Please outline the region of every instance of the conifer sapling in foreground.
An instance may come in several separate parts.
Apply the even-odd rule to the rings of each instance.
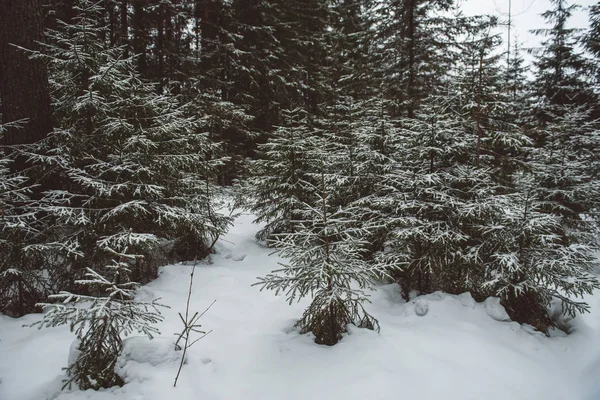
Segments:
[[[273,244],[278,254],[289,261],[281,264],[283,268],[277,270],[263,278],[256,284],[268,289],[285,292],[290,303],[308,296],[313,296],[312,302],[296,325],[304,333],[312,332],[315,336],[315,342],[319,344],[334,345],[341,339],[349,324],[379,331],[379,323],[363,308],[363,303],[368,300],[364,290],[371,288],[371,278],[384,272],[376,265],[366,264],[362,258],[361,250],[365,245],[360,238],[365,235],[355,224],[351,214],[342,209],[334,210],[328,204],[330,197],[326,191],[325,176],[321,173],[321,189],[313,188],[313,203],[303,203],[305,219],[297,222],[295,232],[276,235]]]
[[[153,325],[163,320],[158,307],[162,306],[155,301],[151,303],[141,302],[134,299],[139,283],[129,281],[130,270],[129,263],[135,260],[135,256],[127,254],[114,254],[129,262],[115,261],[101,273],[89,268],[84,279],[76,281],[77,285],[83,286],[90,295],[84,295],[67,292],[62,292],[50,296],[49,300],[59,300],[63,303],[46,303],[40,304],[46,312],[42,320],[32,325],[40,328],[68,325],[77,338],[76,356],[67,368],[68,377],[63,387],[70,387],[74,382],[81,390],[106,388],[123,384],[123,379],[116,374],[115,369],[118,357],[122,349],[122,336],[127,336],[133,333],[141,333],[151,338],[159,332]]]

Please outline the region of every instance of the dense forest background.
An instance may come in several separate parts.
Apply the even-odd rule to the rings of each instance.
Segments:
[[[290,259],[290,264],[259,282],[265,287],[286,290],[292,296],[316,296],[299,324],[324,344],[336,343],[347,322],[374,329],[378,322],[363,309],[364,294],[353,285],[365,288],[380,280],[397,280],[407,298],[414,292],[471,293],[476,300],[498,295],[511,318],[545,332],[553,323],[552,308],[575,315],[588,307],[580,298],[600,285],[594,274],[600,204],[600,80],[600,3],[589,8],[590,29],[569,29],[569,17],[578,6],[563,0],[553,0],[544,17],[548,24],[536,31],[543,39],[541,48],[527,49],[501,41],[501,29],[507,22],[495,16],[464,16],[454,0],[0,0],[0,82],[2,153],[0,160],[0,311],[14,317],[39,310],[36,305],[59,291],[100,297],[96,279],[84,281],[91,270],[112,284],[146,283],[156,276],[158,266],[206,256],[234,217],[220,205],[225,190],[266,224],[256,236]],[[535,57],[531,66],[522,57],[527,50]]]

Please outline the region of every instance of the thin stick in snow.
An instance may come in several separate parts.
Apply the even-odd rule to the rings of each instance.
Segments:
[[[174,383],[175,388],[183,366],[188,348],[189,348],[198,341],[210,334],[212,331],[205,332],[199,329],[201,325],[197,323],[202,316],[213,306],[216,301],[215,299],[202,313],[195,312],[193,316],[189,319],[189,308],[192,291],[194,274],[197,263],[197,257],[195,257],[190,277],[190,282],[186,306],[185,317],[180,313],[178,314],[184,326],[184,327],[175,344],[175,350],[182,350],[178,343],[183,339],[184,341],[182,357]],[[190,343],[190,338],[191,332],[201,333],[203,335]]]

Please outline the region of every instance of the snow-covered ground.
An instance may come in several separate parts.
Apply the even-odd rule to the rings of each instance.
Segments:
[[[218,245],[218,253],[196,268],[191,311],[202,311],[216,298],[216,303],[202,319],[203,328],[214,331],[191,348],[177,386],[173,387],[180,353],[172,350],[175,335],[182,327],[177,312],[184,312],[191,265],[176,265],[164,267],[158,280],[140,290],[140,298],[149,300],[158,297],[173,308],[164,310],[165,321],[159,326],[163,335],[150,342],[144,338],[128,339],[119,369],[126,382],[125,386],[97,392],[60,391],[73,336],[66,327],[41,330],[22,326],[40,319],[39,314],[17,319],[0,316],[0,400],[88,399],[157,400],[267,400],[350,399],[493,400],[589,400],[600,399],[600,321],[597,312],[576,319],[570,336],[546,337],[516,323],[504,321],[504,312],[493,300],[476,304],[468,294],[457,296],[433,294],[404,303],[396,285],[384,285],[374,292],[368,310],[381,321],[381,334],[355,328],[335,347],[317,346],[309,335],[300,335],[292,326],[300,316],[308,301],[289,306],[284,297],[249,286],[277,266],[278,259],[253,240],[257,226],[252,224],[252,216],[242,214],[230,232]],[[596,310],[600,310],[600,295],[589,299]]]

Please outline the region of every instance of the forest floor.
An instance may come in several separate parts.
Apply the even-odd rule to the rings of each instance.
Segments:
[[[279,259],[253,239],[258,228],[250,215],[240,215],[230,231],[217,245],[217,253],[196,266],[190,311],[203,311],[216,299],[216,304],[201,318],[202,328],[213,332],[190,348],[176,388],[172,387],[182,353],[173,351],[174,333],[183,329],[178,312],[184,313],[192,265],[181,264],[162,267],[159,279],[139,290],[139,299],[150,300],[157,297],[172,308],[163,310],[165,320],[159,325],[162,335],[151,341],[142,337],[128,338],[118,368],[126,383],[123,387],[97,391],[61,390],[70,347],[74,338],[67,327],[40,330],[22,326],[38,321],[40,314],[16,319],[0,316],[0,400],[94,400],[111,399],[134,400],[302,400],[451,399],[470,400],[598,400],[600,394],[600,296],[590,297],[593,312],[570,321],[570,335],[556,331],[547,337],[515,322],[505,321],[506,315],[495,298],[478,304],[467,294],[456,296],[434,293],[406,303],[401,297],[398,286],[393,284],[379,286],[366,307],[381,323],[381,333],[353,327],[338,345],[331,347],[316,345],[310,335],[301,335],[293,326],[307,305],[308,299],[288,306],[285,297],[250,286],[277,266]],[[429,309],[425,316],[416,316],[415,307]]]

